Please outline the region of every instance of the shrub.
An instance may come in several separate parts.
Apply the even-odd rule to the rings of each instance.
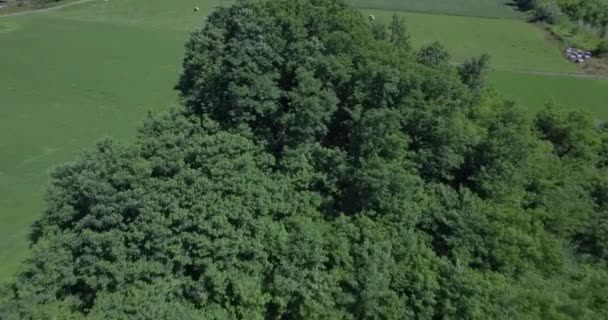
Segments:
[[[596,54],[599,55],[603,55],[601,56],[608,54],[608,39],[603,39],[598,45],[596,49]]]
[[[430,44],[421,48],[420,49],[417,54],[417,60],[418,62],[427,66],[436,66],[444,64],[448,62],[450,58],[450,55],[446,48],[438,42],[434,42]]]
[[[536,7],[534,16],[535,20],[540,21],[544,21],[551,24],[555,24],[559,22],[562,12],[560,8],[556,3],[552,2],[544,2]]]
[[[519,9],[523,11],[527,11],[533,9],[534,9],[536,2],[535,0],[515,0],[515,2]]]

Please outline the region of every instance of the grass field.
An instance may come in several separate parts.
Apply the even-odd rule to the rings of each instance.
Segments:
[[[12,274],[27,253],[25,237],[32,221],[41,213],[43,206],[42,199],[49,169],[58,164],[72,159],[74,155],[103,137],[130,138],[148,110],[159,110],[176,102],[176,94],[171,90],[178,76],[183,45],[188,36],[186,23],[202,23],[202,16],[192,14],[193,3],[183,2],[181,19],[170,19],[151,15],[148,21],[117,9],[108,11],[105,17],[102,5],[109,4],[101,1],[94,4],[71,7],[59,11],[0,19],[0,124],[0,279],[5,279]],[[172,2],[143,0],[139,4],[156,2],[158,12],[164,13],[176,6]],[[165,27],[174,20],[181,21],[180,31]],[[135,8],[137,2],[121,0],[120,5],[130,4]],[[183,17],[190,15],[188,22]]]
[[[462,61],[469,57],[486,53],[492,57],[492,64],[494,68],[505,70],[529,70],[573,73],[578,71],[577,66],[564,59],[559,48],[547,41],[542,30],[524,21],[426,14],[412,13],[400,13],[404,18],[415,45],[427,44],[434,41],[439,41],[446,46],[456,61]],[[390,21],[393,11],[363,9],[366,14],[372,13],[378,20],[386,22]]]
[[[353,5],[360,8],[373,9],[382,9],[396,11],[418,12],[440,14],[456,15],[478,17],[507,18],[520,18],[523,13],[516,11],[514,6],[504,5],[512,2],[508,0],[349,0]]]
[[[148,110],[161,110],[176,102],[176,94],[171,90],[179,73],[184,43],[191,29],[202,24],[205,14],[212,6],[224,4],[223,0],[110,0],[96,1],[59,10],[14,17],[0,17],[0,281],[10,277],[27,254],[26,236],[32,221],[42,212],[44,192],[50,168],[68,160],[103,137],[130,139]],[[414,42],[418,45],[435,40],[443,41],[457,60],[487,52],[493,56],[496,69],[491,75],[490,84],[504,94],[513,98],[532,110],[540,108],[545,101],[551,99],[564,103],[567,107],[583,109],[602,119],[608,119],[608,82],[598,80],[525,74],[508,71],[518,69],[558,72],[575,72],[577,68],[561,59],[558,48],[554,47],[530,26],[516,20],[484,19],[454,16],[405,13],[405,17]],[[390,17],[391,11],[371,10],[382,19]],[[430,9],[437,10],[438,0],[426,0]],[[193,13],[193,6],[201,6],[201,12]],[[400,5],[417,3],[403,0]],[[489,3],[500,3],[493,0],[483,0]]]
[[[559,107],[571,110],[582,110],[590,114],[599,120],[608,121],[608,80],[559,76],[551,75],[527,74],[509,71],[495,71],[490,74],[489,84],[504,96],[519,103],[532,112],[538,111],[549,101]]]

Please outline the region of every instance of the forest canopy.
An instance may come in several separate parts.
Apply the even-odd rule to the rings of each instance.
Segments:
[[[215,10],[186,43],[183,71],[175,88],[181,94],[181,105],[161,115],[149,115],[132,144],[105,141],[54,171],[48,191],[46,209],[30,232],[32,253],[16,280],[0,289],[0,319],[587,319],[600,319],[608,313],[608,131],[584,113],[559,111],[549,106],[534,116],[485,87],[485,76],[490,60],[489,56],[473,57],[460,66],[451,66],[447,52],[438,42],[416,50],[410,45],[405,21],[395,16],[389,26],[378,25],[341,0],[281,0],[239,3]]]

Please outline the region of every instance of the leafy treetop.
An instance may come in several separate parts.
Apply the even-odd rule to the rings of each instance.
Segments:
[[[149,116],[133,144],[125,145],[107,140],[54,172],[47,196],[47,209],[31,230],[32,254],[13,283],[0,290],[1,319],[437,319],[599,319],[608,313],[606,297],[608,249],[608,135],[584,114],[558,112],[549,107],[530,120],[514,103],[502,100],[483,86],[488,57],[473,58],[458,68],[448,65],[448,53],[437,43],[414,52],[398,15],[382,37],[378,26],[340,0],[283,0],[252,3],[244,2],[216,10],[189,39],[178,84],[183,106],[160,116]]]

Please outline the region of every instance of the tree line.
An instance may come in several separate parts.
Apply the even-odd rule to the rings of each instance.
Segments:
[[[395,15],[389,27],[376,23],[340,0],[282,0],[239,3],[215,10],[186,43],[183,70],[175,88],[181,95],[181,105],[159,115],[149,115],[132,144],[105,141],[54,171],[46,199],[46,210],[30,230],[31,257],[24,263],[16,280],[0,289],[0,319],[579,319],[600,319],[608,313],[608,271],[608,129],[579,111],[564,112],[550,106],[533,116],[485,87],[489,56],[473,57],[457,68],[448,64],[449,53],[437,42],[416,50],[411,46],[404,21]]]
[[[604,0],[515,0],[516,4],[521,10],[528,11],[532,11],[532,16],[535,21],[543,21],[556,26],[550,28],[553,32],[567,41],[569,45],[573,45],[590,50],[594,50],[596,54],[601,55],[608,54],[608,1]],[[560,30],[565,28],[567,32]],[[573,35],[566,35],[571,32]]]

